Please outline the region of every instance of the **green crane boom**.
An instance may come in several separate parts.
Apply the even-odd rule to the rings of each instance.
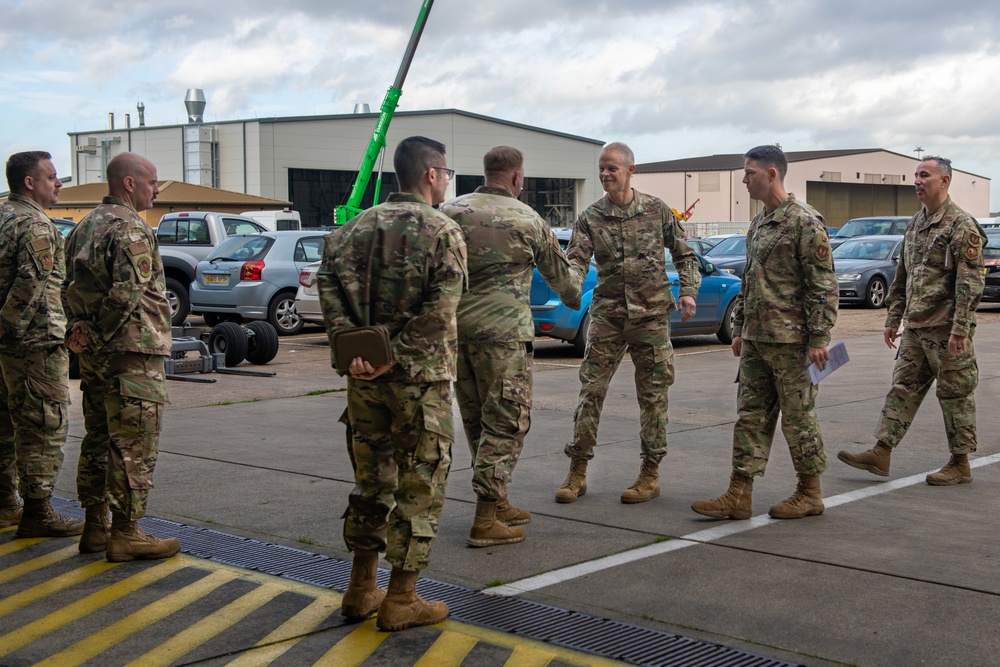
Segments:
[[[402,93],[402,87],[434,0],[424,0],[419,14],[394,82],[387,92],[382,104],[379,117],[360,166],[351,191],[346,202],[335,209],[335,224],[342,225],[365,209],[361,207],[362,199],[370,181],[376,161],[379,160],[379,171],[374,190],[374,203],[378,203],[387,132]]]

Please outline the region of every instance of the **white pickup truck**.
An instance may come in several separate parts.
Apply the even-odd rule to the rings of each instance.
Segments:
[[[194,278],[195,269],[198,263],[206,258],[222,241],[231,236],[255,233],[266,231],[266,226],[256,221],[236,214],[215,212],[193,211],[169,213],[163,216],[156,229],[156,235],[165,271],[167,295],[170,304],[172,325],[177,326],[183,323],[190,310],[189,287]]]

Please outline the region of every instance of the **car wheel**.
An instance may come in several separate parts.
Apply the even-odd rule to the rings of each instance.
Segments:
[[[732,344],[733,338],[733,330],[735,301],[735,297],[726,308],[717,336],[721,343],[728,345]]]
[[[241,326],[232,322],[221,322],[213,327],[209,336],[208,346],[211,353],[224,353],[224,362],[226,367],[233,367],[239,364],[247,356],[248,336]]]
[[[190,310],[190,304],[188,291],[178,280],[171,278],[167,278],[165,282],[166,288],[166,297],[171,311],[171,326],[180,326],[185,320]]]
[[[880,308],[885,305],[886,295],[886,282],[880,277],[875,277],[870,282],[866,290],[864,305],[867,308]]]
[[[277,354],[279,347],[278,333],[270,323],[263,321],[252,321],[246,327],[248,343],[246,360],[253,364],[262,365],[271,361]]]
[[[304,322],[298,314],[296,309],[294,292],[281,292],[273,299],[268,310],[268,321],[275,329],[280,336],[293,335],[299,333],[304,326]]]
[[[213,327],[223,321],[226,321],[222,316],[216,313],[203,313],[202,316],[205,322],[208,327]]]
[[[588,333],[589,333],[590,318],[589,312],[584,314],[575,337],[570,341],[574,348],[575,353],[580,357],[585,356]]]

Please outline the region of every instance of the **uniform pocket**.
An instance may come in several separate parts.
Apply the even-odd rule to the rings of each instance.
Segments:
[[[33,421],[43,430],[49,432],[58,430],[64,425],[66,418],[66,407],[69,403],[69,387],[43,377],[28,375],[26,381],[31,406],[26,406],[24,417],[33,417]]]

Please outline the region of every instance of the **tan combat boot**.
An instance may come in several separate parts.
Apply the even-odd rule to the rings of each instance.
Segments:
[[[113,517],[107,549],[106,559],[110,562],[125,562],[134,560],[159,559],[168,558],[177,554],[181,547],[180,542],[175,538],[159,539],[155,537],[146,535],[135,521],[123,520],[116,513]]]
[[[621,502],[625,504],[634,504],[648,501],[659,496],[660,492],[658,469],[658,463],[649,458],[643,458],[639,474],[635,482],[621,494]]]
[[[111,524],[107,502],[99,505],[85,507],[85,522],[78,550],[82,553],[97,553],[107,550]]]
[[[521,542],[525,539],[525,532],[523,528],[509,527],[497,519],[496,514],[497,502],[489,500],[477,500],[474,521],[467,542],[470,547],[483,547]]]
[[[938,486],[953,485],[960,484],[971,483],[972,477],[967,454],[952,454],[948,463],[942,468],[938,472],[927,475],[926,480],[927,484]]]
[[[822,499],[819,475],[811,475],[799,474],[795,492],[787,499],[771,507],[768,514],[773,518],[780,519],[794,519],[812,515],[821,515],[825,509]]]
[[[585,495],[587,487],[586,482],[586,473],[588,462],[586,459],[578,458],[572,458],[570,470],[566,478],[561,487],[557,490],[555,499],[557,503],[570,503],[576,501],[579,496]]]
[[[51,507],[49,497],[44,498],[25,498],[23,511],[16,533],[17,537],[28,538],[51,537],[62,537],[79,535],[83,532],[84,522],[59,514]]]
[[[846,451],[840,451],[837,455],[839,460],[855,468],[867,471],[878,476],[888,476],[889,472],[892,449],[880,440],[872,449],[857,454],[853,454]]]
[[[22,515],[22,507],[17,495],[11,495],[0,500],[0,528],[5,528],[16,525],[20,522]]]
[[[509,526],[515,526],[527,524],[531,521],[531,513],[514,506],[509,503],[508,499],[497,500],[496,511],[496,518],[503,523]]]
[[[419,572],[404,570],[394,567],[391,574],[387,594],[379,608],[377,618],[377,627],[382,630],[393,631],[438,623],[447,619],[449,612],[448,605],[442,601],[427,601],[415,593],[415,586]]]
[[[753,479],[733,471],[728,490],[720,497],[714,499],[694,501],[691,506],[692,510],[702,515],[714,518],[728,518],[738,520],[750,519],[752,512],[752,495]]]
[[[386,590],[377,587],[378,551],[356,549],[354,553],[352,570],[348,586],[342,599],[341,614],[349,619],[356,620],[365,619],[377,610],[386,595]]]

